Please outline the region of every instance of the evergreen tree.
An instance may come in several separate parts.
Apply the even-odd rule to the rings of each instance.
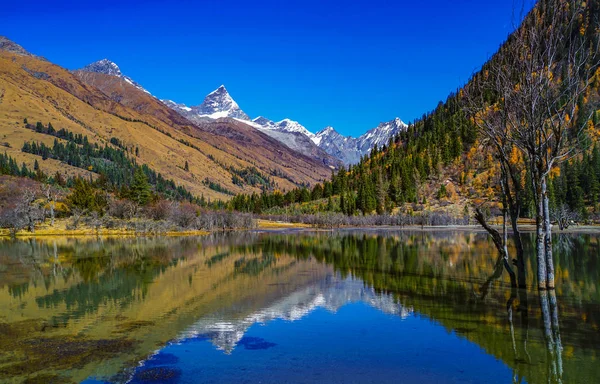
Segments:
[[[333,212],[334,211],[334,207],[333,200],[331,196],[328,197],[327,211]]]
[[[95,190],[90,182],[82,178],[76,178],[73,183],[72,192],[67,198],[67,203],[71,209],[75,209],[75,208],[87,211],[92,211],[101,212],[105,208],[107,203],[100,191]]]
[[[147,176],[146,176],[141,167],[137,167],[134,174],[133,180],[129,189],[129,196],[131,200],[137,203],[142,206],[147,204],[150,200],[151,196],[151,191]]]

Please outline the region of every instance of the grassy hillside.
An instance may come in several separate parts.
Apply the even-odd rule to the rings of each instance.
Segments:
[[[192,125],[151,96],[119,79],[87,79],[41,59],[0,50],[0,140],[8,154],[32,168],[36,158],[45,173],[50,174],[60,171],[68,175],[82,175],[90,173],[50,159],[42,161],[40,157],[20,152],[24,141],[36,141],[51,145],[54,139],[24,128],[24,121],[50,123],[57,129],[63,128],[74,133],[87,136],[91,143],[97,143],[101,146],[116,137],[135,156],[138,164],[145,164],[197,195],[203,194],[206,198],[226,200],[231,195],[217,190],[235,193],[261,191],[261,186],[233,176],[248,173],[249,168],[262,179],[269,180],[273,188],[290,189],[299,185],[316,183],[331,174],[329,168],[294,152],[272,139],[243,125],[221,122],[201,128]],[[121,96],[107,90],[112,88],[122,89]],[[93,85],[104,84],[103,91]]]

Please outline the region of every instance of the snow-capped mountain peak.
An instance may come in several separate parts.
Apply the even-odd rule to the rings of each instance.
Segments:
[[[206,96],[202,104],[198,106],[192,107],[192,110],[200,116],[216,119],[224,117],[230,117],[249,121],[250,119],[248,115],[243,112],[235,101],[230,95],[224,85],[222,85]]]
[[[105,74],[119,77],[123,77],[123,76],[117,64],[107,59],[103,59],[90,64],[82,68],[82,70],[88,72],[101,73]]]
[[[388,122],[382,122],[375,128],[370,130],[358,138],[358,147],[361,152],[365,153],[369,153],[376,144],[379,147],[388,144],[389,140],[400,132],[404,130],[408,127],[400,118],[396,118]]]
[[[270,124],[274,124],[273,121],[270,120],[262,116],[260,116],[256,118],[251,121],[261,126],[269,126]]]
[[[335,136],[341,136],[333,127],[329,126],[328,126],[323,129],[319,131],[311,138],[314,143],[318,146],[322,143],[324,139],[331,138]]]
[[[280,131],[289,132],[295,132],[303,134],[310,138],[314,137],[314,134],[306,129],[306,128],[296,121],[291,120],[286,118],[276,123],[275,124]]]
[[[252,120],[256,127],[265,130],[269,130],[287,133],[299,133],[304,135],[311,139],[315,136],[312,132],[308,131],[305,127],[298,122],[287,118],[277,122],[268,119],[262,116],[260,116]]]

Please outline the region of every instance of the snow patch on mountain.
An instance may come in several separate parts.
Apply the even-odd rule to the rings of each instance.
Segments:
[[[248,115],[241,110],[239,106],[231,96],[223,85],[222,85],[214,91],[210,93],[204,98],[203,103],[197,106],[193,106],[189,107],[184,104],[177,103],[170,100],[160,100],[166,105],[175,110],[193,122],[200,122],[220,119],[221,118],[233,118],[247,123],[251,121]]]
[[[312,139],[314,143],[331,155],[341,160],[346,164],[354,164],[360,161],[361,157],[369,154],[375,145],[380,146],[387,145],[390,139],[400,132],[406,129],[407,125],[398,118],[388,122],[380,123],[378,127],[374,128],[357,138],[341,135],[332,127],[327,127],[316,134]]]
[[[305,127],[296,121],[287,118],[282,120],[278,122],[274,122],[264,117],[260,116],[251,121],[266,130],[274,130],[282,132],[299,133],[304,135],[311,139],[315,136],[312,132],[308,131]]]
[[[381,124],[357,138],[341,135],[332,127],[327,127],[315,134],[298,122],[287,118],[276,122],[262,116],[252,119],[244,112],[240,108],[222,84],[220,87],[206,96],[202,104],[190,107],[167,100],[161,100],[165,104],[193,122],[204,122],[224,118],[231,118],[248,125],[283,143],[290,148],[306,155],[313,156],[320,152],[340,160],[345,164],[354,164],[360,161],[361,157],[370,153],[374,145],[381,146],[387,144],[390,139],[408,126],[398,118]]]
[[[151,95],[151,93],[144,88],[139,84],[134,81],[129,77],[124,75],[117,64],[107,59],[103,59],[90,64],[89,64],[79,70],[83,71],[95,73],[99,73],[103,74],[117,77],[122,79],[131,85],[146,93]]]

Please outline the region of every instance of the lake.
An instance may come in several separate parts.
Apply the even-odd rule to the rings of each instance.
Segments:
[[[239,383],[591,383],[600,381],[600,267],[600,236],[588,234],[560,234],[554,238],[557,291],[511,290],[509,276],[496,267],[497,252],[486,234],[461,231],[438,231],[349,230],[333,232],[248,232],[177,238],[71,238],[0,241],[0,382],[13,383]],[[534,256],[526,259],[527,286],[536,288]],[[526,236],[526,252],[533,256],[533,237]]]

